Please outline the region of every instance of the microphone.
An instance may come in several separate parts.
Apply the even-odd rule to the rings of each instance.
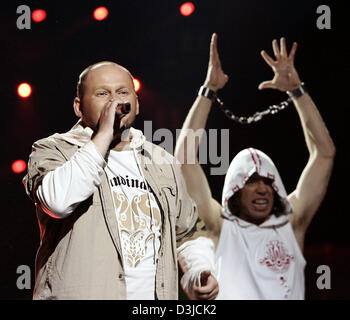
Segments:
[[[117,109],[120,108],[121,113],[124,114],[128,114],[130,111],[130,103],[128,102],[124,103],[120,103],[117,105]]]
[[[121,111],[122,115],[125,115],[129,113],[131,108],[131,104],[128,102],[124,102],[126,103],[120,103],[117,105],[117,109],[118,109]],[[117,127],[119,126],[120,120],[122,117],[116,113],[115,117],[114,126],[114,132],[116,132],[120,130],[123,131],[125,128],[124,124],[121,128]]]

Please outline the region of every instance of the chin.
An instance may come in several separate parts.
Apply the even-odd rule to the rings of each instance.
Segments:
[[[85,128],[88,127],[94,131],[97,131],[97,124],[94,124],[93,122],[85,120],[86,119],[81,118],[83,127]]]
[[[262,211],[258,211],[252,210],[249,214],[250,218],[257,221],[262,221],[262,222],[269,218],[271,211],[271,210]]]
[[[253,223],[257,225],[259,225],[263,223],[267,220],[269,219],[269,215],[266,215],[262,216],[252,216],[251,221]]]
[[[121,128],[126,129],[127,129],[131,128],[134,123],[135,119],[135,118],[132,119],[128,117],[129,118],[126,118],[125,124],[124,122]]]
[[[251,215],[257,218],[265,218],[269,216],[271,212],[271,210],[266,210],[268,211],[258,212],[253,212],[255,213]]]

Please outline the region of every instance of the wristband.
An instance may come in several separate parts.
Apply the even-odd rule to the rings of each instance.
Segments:
[[[213,102],[217,99],[217,93],[209,88],[202,86],[201,86],[199,90],[198,95],[203,96],[209,99]]]
[[[287,91],[288,96],[292,99],[296,99],[298,98],[307,92],[306,88],[304,83],[302,82],[300,86],[297,88],[293,90],[289,91]]]

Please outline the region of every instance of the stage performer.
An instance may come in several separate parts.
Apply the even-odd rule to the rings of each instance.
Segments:
[[[184,244],[178,249],[180,263],[186,274],[182,279],[184,288],[191,298],[214,298],[212,293],[203,294],[197,292],[202,273],[214,275],[219,283],[219,292],[216,299],[304,299],[305,292],[304,275],[305,260],[303,254],[305,232],[318,209],[325,195],[331,174],[335,153],[335,147],[318,110],[299,77],[293,64],[297,46],[294,42],[288,55],[285,38],[280,38],[280,46],[275,39],[272,43],[275,59],[262,50],[261,55],[274,72],[273,80],[262,82],[258,88],[279,90],[289,95],[299,116],[309,154],[309,158],[294,191],[287,195],[279,174],[272,160],[263,152],[254,148],[247,148],[236,155],[229,166],[224,182],[221,205],[213,198],[207,179],[197,159],[199,141],[190,136],[197,131],[205,128],[207,119],[218,90],[223,88],[228,81],[228,77],[223,71],[217,48],[217,35],[213,34],[211,43],[209,65],[206,79],[183,125],[181,133],[177,142],[175,155],[184,162],[182,169],[189,193],[196,203],[199,215],[207,226],[208,238],[202,237]],[[191,261],[195,254],[202,259],[202,263]],[[191,159],[189,150],[195,150],[195,161]],[[293,152],[287,148],[284,152]],[[282,146],[276,146],[282,151]]]
[[[135,129],[131,126],[139,112],[139,104],[130,72],[114,62],[104,61],[90,66],[81,73],[77,86],[77,95],[74,100],[74,112],[80,119],[68,133],[55,134],[35,142],[29,160],[27,173],[23,180],[26,192],[35,203],[40,230],[40,245],[36,258],[36,275],[33,299],[178,299],[177,242],[185,237],[197,221],[196,205],[189,196],[179,166],[174,164],[173,157],[161,148],[147,141],[141,131]],[[129,104],[130,110],[122,111]]]

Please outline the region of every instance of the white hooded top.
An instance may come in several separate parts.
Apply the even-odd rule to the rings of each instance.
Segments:
[[[264,153],[256,149],[248,148],[238,153],[231,163],[225,178],[222,199],[222,212],[224,219],[218,244],[216,251],[217,277],[220,289],[217,299],[304,299],[304,276],[305,260],[297,242],[291,225],[289,221],[292,213],[292,209],[287,199],[287,194],[279,174],[272,160]],[[243,188],[246,182],[255,172],[261,176],[273,179],[272,186],[280,197],[285,206],[285,213],[278,217],[272,215],[265,222],[258,226],[243,220],[232,214],[227,207],[227,201],[234,193]]]

